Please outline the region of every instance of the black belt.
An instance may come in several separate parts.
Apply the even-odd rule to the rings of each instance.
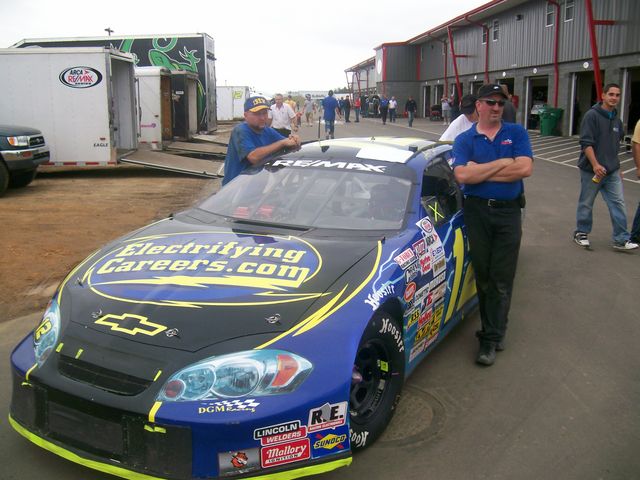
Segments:
[[[466,196],[464,201],[470,201],[493,208],[522,208],[522,202],[520,198],[518,198],[511,200],[506,200],[488,199],[480,197],[472,196]]]

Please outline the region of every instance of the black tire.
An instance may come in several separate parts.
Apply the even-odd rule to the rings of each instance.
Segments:
[[[351,446],[352,450],[361,450],[372,444],[384,431],[392,418],[400,398],[404,380],[405,362],[402,329],[391,315],[382,310],[374,314],[362,336],[354,362],[353,374],[349,405]]]
[[[11,175],[9,183],[10,187],[15,188],[20,188],[25,187],[32,182],[36,175],[36,169],[24,171],[16,172]]]
[[[0,197],[4,195],[4,194],[7,189],[9,181],[9,173],[7,168],[1,158],[0,159]]]

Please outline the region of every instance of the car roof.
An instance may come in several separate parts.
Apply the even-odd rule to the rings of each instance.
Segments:
[[[299,152],[299,156],[306,157],[318,153],[328,154],[334,157],[338,156],[346,160],[356,161],[361,160],[374,160],[393,163],[407,163],[415,153],[435,145],[435,143],[424,139],[408,137],[366,137],[364,138],[349,138],[329,140],[323,140],[305,144]]]

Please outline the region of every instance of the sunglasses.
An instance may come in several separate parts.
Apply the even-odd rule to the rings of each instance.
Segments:
[[[500,100],[484,99],[480,100],[485,103],[489,106],[492,107],[496,105],[496,104],[500,107],[502,107],[506,104],[505,100]]]

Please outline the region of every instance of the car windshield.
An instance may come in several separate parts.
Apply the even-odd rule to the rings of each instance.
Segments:
[[[299,168],[293,167],[281,168],[267,166],[261,170],[249,170],[236,178],[217,193],[203,202],[199,208],[220,215],[245,220],[302,227],[359,230],[385,230],[398,229],[402,227],[411,187],[411,180],[383,174],[359,171],[322,168]]]

